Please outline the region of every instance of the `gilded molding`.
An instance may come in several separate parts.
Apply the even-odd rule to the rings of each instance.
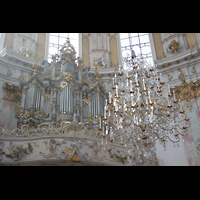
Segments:
[[[60,72],[60,79],[65,79],[67,81],[75,81],[75,75],[73,75],[69,72],[63,72],[65,73]]]

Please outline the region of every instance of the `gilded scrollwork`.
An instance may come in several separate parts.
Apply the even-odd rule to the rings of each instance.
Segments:
[[[21,74],[18,78],[18,79],[20,82],[24,82],[25,78],[23,74],[23,71],[21,71]]]
[[[95,141],[91,142],[93,143],[88,143],[85,139],[84,144],[87,145],[92,148],[92,155],[90,156],[87,155],[89,154],[85,154],[84,157],[87,161],[89,161],[93,159],[98,159],[96,160],[103,161],[105,158],[105,156],[99,157],[98,152],[102,151],[101,150],[101,146]]]
[[[183,85],[186,84],[185,77],[185,72],[183,72],[183,71],[179,69],[177,70],[181,72],[178,77],[182,82]]]
[[[46,122],[44,123],[39,124],[36,126],[29,126],[29,124],[23,125],[19,128],[16,128],[12,130],[8,130],[8,128],[4,127],[1,129],[0,136],[12,136],[19,137],[30,136],[34,136],[51,135],[59,135],[57,134],[67,135],[73,133],[78,133],[82,135],[88,135],[92,136],[99,137],[99,130],[98,126],[94,126],[91,131],[91,129],[90,129],[82,123],[78,122],[70,122],[66,123],[58,122],[57,123],[53,122]]]
[[[62,160],[66,159],[70,159],[74,162],[78,162],[82,160],[90,161],[95,159],[99,161],[103,161],[105,158],[105,156],[100,157],[99,155],[101,148],[101,146],[95,141],[94,141],[90,143],[85,139],[83,139],[79,138],[75,136],[71,138],[69,138],[63,137],[65,138],[61,141],[53,139],[52,138],[49,142],[49,145],[50,153],[47,155],[41,152],[44,158],[50,158],[54,157],[58,158]],[[82,154],[81,149],[84,148],[84,150],[87,145],[89,148],[84,154],[83,152]],[[57,147],[59,146],[61,151],[59,152]],[[64,150],[62,150],[62,145],[64,145]]]
[[[8,69],[7,74],[8,78],[9,77],[13,74],[10,69]]]
[[[168,74],[168,80],[171,81],[173,77],[172,75]]]
[[[54,55],[53,54],[51,63],[52,65],[55,69],[60,71],[61,69],[61,64],[58,62],[56,62],[56,55]]]
[[[183,78],[184,73],[182,72],[181,71],[181,75],[180,77],[182,80],[183,85],[177,86],[174,87],[176,88],[171,88],[171,93],[174,89],[176,98],[178,100],[180,99],[181,101],[184,100],[188,101],[189,103],[187,107],[189,111],[192,111],[193,105],[192,107],[191,100],[193,98],[195,98],[200,96],[200,80],[199,80],[195,82],[186,83],[185,80],[184,76]]]
[[[51,95],[47,93],[45,93],[44,96],[44,100],[48,100],[47,99],[51,100]]]
[[[83,107],[86,103],[88,106],[89,102],[89,98],[86,97],[86,93],[84,91],[83,100],[82,98],[83,103]],[[91,97],[90,98],[91,100]]]
[[[75,75],[73,75],[69,72],[63,72],[65,73],[60,72],[60,79],[65,79],[67,81],[75,81]]]
[[[9,84],[5,82],[3,87],[4,93],[4,97],[3,95],[2,99],[10,101],[21,102],[22,95],[20,91],[20,88],[19,87],[14,85],[15,84],[9,85]]]
[[[189,101],[191,98],[195,98],[199,96],[200,96],[200,80],[199,80],[195,82],[185,83],[187,84],[179,86],[175,86],[175,91],[177,100],[178,99],[185,100]]]
[[[57,113],[59,110],[59,105],[55,104],[52,104],[50,107],[50,111],[52,112],[54,107],[56,107]]]
[[[107,66],[107,62],[106,64],[103,58],[105,54],[104,52],[103,55],[99,58],[97,59],[93,58],[93,66],[96,68],[101,69],[106,67]]]
[[[17,50],[15,51],[18,53],[24,56],[32,58],[34,57],[34,53],[30,50],[27,43],[27,39],[28,39],[30,38],[25,38],[25,36],[22,38],[23,46],[21,47]]]
[[[43,108],[44,107],[41,107],[39,113],[39,119],[43,119],[45,114],[44,115]]]
[[[193,67],[190,71],[194,74],[196,74],[196,70],[194,65]]]
[[[33,152],[33,148],[31,144],[32,143],[28,143],[28,147],[26,148],[23,147],[23,145],[18,145],[20,146],[14,145],[12,142],[9,143],[9,147],[5,147],[9,149],[9,153],[4,155],[8,158],[14,159],[12,160],[17,161],[21,160],[26,155],[27,155]]]

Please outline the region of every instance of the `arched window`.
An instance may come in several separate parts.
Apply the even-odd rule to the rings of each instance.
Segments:
[[[49,36],[49,47],[48,58],[48,62],[52,61],[51,60],[51,56],[54,54],[59,54],[59,51],[62,46],[65,42],[67,37],[69,37],[70,41],[70,42],[73,46],[76,52],[77,53],[78,53],[78,33],[50,33]],[[75,55],[77,56],[77,54]]]
[[[145,57],[147,57],[148,62],[152,62],[150,63],[153,64],[152,54],[150,44],[149,37],[148,33],[120,33],[121,44],[122,56],[123,57],[127,57],[127,52],[131,57],[131,50],[132,48],[135,52],[136,56],[139,54]]]

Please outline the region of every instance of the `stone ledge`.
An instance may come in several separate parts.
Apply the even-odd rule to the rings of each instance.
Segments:
[[[168,57],[160,59],[155,61],[155,64],[157,64],[159,72],[160,71],[170,70],[174,68],[179,68],[183,65],[186,65],[189,61],[192,62],[196,60],[196,61],[200,62],[200,50],[198,46],[191,48],[183,52],[173,56],[174,57]]]

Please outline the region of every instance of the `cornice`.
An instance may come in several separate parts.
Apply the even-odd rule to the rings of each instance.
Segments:
[[[7,59],[12,58],[12,59],[20,61],[24,63],[32,65],[33,63],[34,65],[34,60],[35,60],[34,58],[30,58],[22,55],[12,50],[10,50],[6,48],[4,48],[0,53],[0,57],[7,58]]]
[[[4,82],[2,83],[7,82],[9,84],[13,84],[19,86],[20,84],[20,83],[18,79],[18,78],[13,77],[9,77],[4,75],[0,73],[0,82]]]
[[[18,67],[21,70],[30,72],[32,70],[31,66],[35,63],[35,59],[34,58],[30,58],[22,55],[12,50],[10,50],[6,48],[4,48],[0,53],[0,62],[3,64],[9,64],[9,68],[10,66],[14,67]],[[37,60],[39,61],[37,62],[41,64],[41,61]]]
[[[173,69],[176,69],[181,68],[189,64],[189,63],[192,64],[192,62],[196,62],[196,63],[200,62],[200,50],[198,46],[197,46],[178,54],[171,57],[168,57],[160,59],[155,61],[155,65],[156,63],[159,71],[160,72],[165,72],[169,71]]]
[[[101,74],[106,74],[113,73],[114,75],[115,68],[110,67],[108,68],[98,69],[98,72]],[[93,67],[91,67],[89,72],[87,73],[90,74],[91,72],[91,74],[95,73],[95,68]]]

